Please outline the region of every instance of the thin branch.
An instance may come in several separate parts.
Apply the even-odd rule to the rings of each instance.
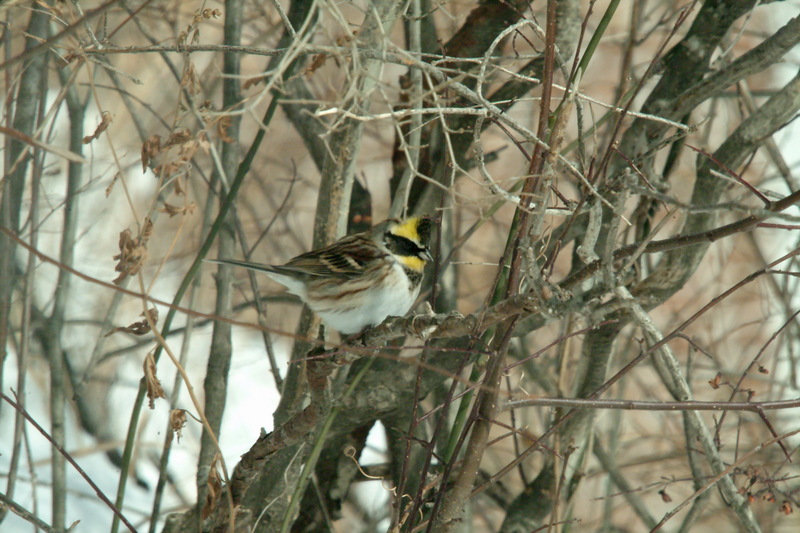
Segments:
[[[85,471],[81,468],[73,458],[60,444],[56,442],[48,432],[37,423],[29,413],[16,402],[0,391],[0,398],[9,404],[16,410],[22,414],[25,418],[40,434],[46,438],[57,452],[62,455],[85,480],[92,488],[103,503],[105,503],[120,520],[132,533],[137,533],[134,527],[121,512],[108,498]]]
[[[757,402],[743,402],[723,401],[719,402],[703,401],[655,401],[566,398],[528,398],[509,400],[503,403],[499,409],[501,411],[516,409],[523,407],[545,407],[590,409],[634,410],[651,411],[745,411],[758,413],[768,410],[782,410],[800,407],[800,398],[788,400]]]

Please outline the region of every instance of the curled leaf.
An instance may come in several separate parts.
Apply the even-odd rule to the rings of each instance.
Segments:
[[[217,123],[217,132],[220,138],[224,142],[230,144],[235,142],[235,139],[228,134],[228,130],[231,125],[231,117],[226,115],[221,117]]]
[[[107,187],[105,191],[105,196],[108,198],[113,190],[115,184],[120,177],[120,172],[116,172],[110,183]]]
[[[243,83],[242,88],[242,89],[246,90],[253,86],[263,82],[267,79],[263,76],[257,76],[248,79]]]
[[[114,256],[113,259],[119,261],[114,270],[121,274],[112,282],[118,285],[128,276],[137,274],[143,266],[147,256],[146,244],[153,231],[153,225],[151,220],[146,219],[142,232],[141,237],[133,237],[131,231],[127,229],[120,233],[119,244],[120,253]]]
[[[146,319],[133,323],[128,326],[115,328],[105,335],[107,337],[115,333],[122,332],[140,336],[150,332],[151,328],[150,323],[156,324],[158,320],[158,312],[156,308],[152,308],[147,311],[150,321]],[[144,316],[143,312],[140,316]]]
[[[142,151],[142,157],[143,169],[151,168],[157,178],[171,179],[182,174],[186,174],[191,167],[191,161],[201,144],[186,128],[173,132],[167,140],[162,142],[159,136],[154,135],[143,144]]]
[[[186,424],[186,410],[182,409],[172,409],[169,416],[171,430],[173,431],[177,439],[178,444],[182,436],[182,430]]]
[[[151,160],[154,160],[161,151],[161,136],[154,134],[144,141],[142,146],[141,155],[143,172],[145,172],[149,166]]]
[[[82,139],[83,144],[88,144],[100,136],[100,134],[106,130],[112,121],[112,116],[110,112],[104,111],[101,117],[101,121],[96,128],[92,135],[86,136]]]
[[[207,8],[202,10],[202,17],[205,19],[219,19],[222,15],[222,11],[219,9],[215,9]]]
[[[188,215],[193,214],[197,206],[194,202],[190,203],[189,205],[183,206],[179,206],[175,205],[165,202],[163,206],[160,211],[165,213],[172,217],[178,215]]]
[[[204,521],[212,513],[221,497],[223,489],[219,474],[217,470],[217,463],[219,459],[219,455],[217,455],[212,462],[206,482],[207,488],[206,499],[201,512],[201,517]]]
[[[157,376],[155,359],[154,358],[152,352],[149,352],[146,357],[143,366],[144,374],[147,390],[147,394],[149,401],[149,407],[153,410],[155,398],[165,398],[165,393]]]

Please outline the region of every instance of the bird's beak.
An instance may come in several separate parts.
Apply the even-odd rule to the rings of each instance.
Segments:
[[[420,256],[428,261],[433,261],[433,258],[430,252],[426,247],[420,255]]]

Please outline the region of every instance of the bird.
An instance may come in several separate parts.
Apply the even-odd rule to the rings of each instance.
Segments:
[[[403,316],[411,309],[419,294],[425,266],[432,258],[429,247],[433,223],[431,217],[411,217],[402,220],[388,219],[363,232],[348,235],[329,245],[297,256],[282,265],[271,265],[239,260],[219,259],[210,262],[234,265],[261,272],[287,288],[289,293],[296,295],[329,327],[344,335],[353,335],[380,324],[389,316]]]

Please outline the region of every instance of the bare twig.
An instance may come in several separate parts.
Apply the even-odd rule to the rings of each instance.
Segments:
[[[54,440],[52,436],[33,419],[28,412],[24,409],[16,402],[0,391],[0,398],[6,402],[23,415],[28,422],[44,437],[48,440],[55,450],[67,460],[73,467],[86,481],[92,488],[103,503],[107,505],[113,512],[131,532],[136,533],[134,526],[129,522],[118,508],[107,498],[103,492],[90,477],[77,463],[69,453],[59,444]]]

